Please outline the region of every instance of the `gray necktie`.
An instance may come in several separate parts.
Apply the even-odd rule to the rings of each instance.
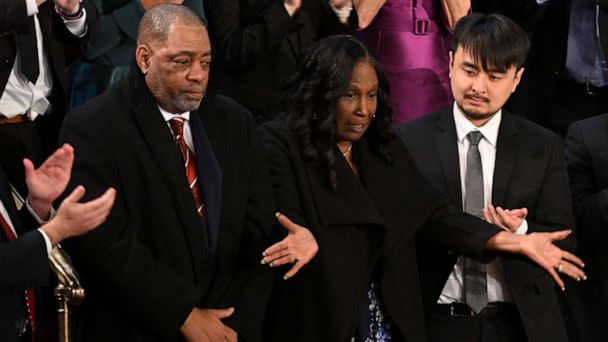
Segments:
[[[478,144],[483,135],[478,131],[472,131],[467,136],[470,143],[467,155],[467,166],[465,180],[465,187],[466,191],[465,202],[465,212],[478,217],[482,217],[482,209],[484,206],[484,198],[483,177],[480,152],[479,154]],[[477,314],[488,304],[486,266],[472,259],[465,257],[464,276],[464,281],[465,303],[469,305]]]

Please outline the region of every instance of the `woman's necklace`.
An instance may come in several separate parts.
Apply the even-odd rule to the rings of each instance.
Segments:
[[[345,152],[341,152],[343,156],[347,156],[351,151],[353,145],[351,144],[353,143],[351,143],[348,148],[347,148]]]

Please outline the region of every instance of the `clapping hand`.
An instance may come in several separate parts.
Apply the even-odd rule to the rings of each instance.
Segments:
[[[33,163],[28,159],[24,159],[25,179],[29,193],[28,200],[30,206],[37,216],[45,220],[48,218],[49,212],[53,201],[63,193],[68,183],[74,158],[74,152],[72,146],[65,144],[55,151],[38,169],[34,169]]]
[[[62,11],[68,14],[74,14],[79,11],[80,5],[80,0],[54,0],[57,7]]]
[[[310,230],[294,223],[284,215],[277,213],[276,215],[279,222],[289,233],[284,239],[268,248],[263,253],[262,264],[267,264],[271,267],[281,266],[289,263],[293,264],[292,268],[284,275],[284,279],[286,280],[294,276],[300,269],[311,261],[318,251],[318,245],[316,240]]]
[[[526,217],[528,212],[526,208],[517,209],[511,210],[507,209],[503,209],[500,207],[495,207],[490,204],[482,210],[483,219],[487,222],[491,223],[507,231],[515,233],[524,221]]]

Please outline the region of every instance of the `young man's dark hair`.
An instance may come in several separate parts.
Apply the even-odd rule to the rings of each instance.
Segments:
[[[454,54],[458,48],[462,48],[470,53],[475,60],[476,64],[481,66],[485,71],[493,71],[504,72],[512,66],[516,66],[519,70],[523,65],[530,46],[530,42],[526,33],[521,27],[505,16],[498,14],[484,15],[480,13],[473,13],[462,18],[456,25],[452,42],[452,50]]]

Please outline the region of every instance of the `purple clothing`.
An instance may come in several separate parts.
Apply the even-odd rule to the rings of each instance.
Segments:
[[[369,27],[359,32],[358,36],[378,59],[390,82],[391,94],[390,98],[394,109],[393,125],[398,125],[434,111],[451,106],[452,100],[449,78],[449,55],[451,39],[451,33],[444,24],[441,6],[438,0],[387,0]]]

